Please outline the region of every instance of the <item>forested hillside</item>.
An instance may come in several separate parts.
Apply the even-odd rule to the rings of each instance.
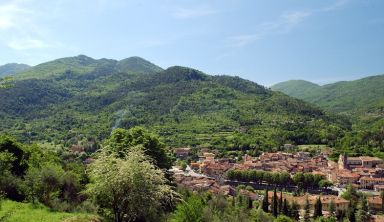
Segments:
[[[297,80],[293,80],[277,84],[271,87],[272,89],[303,100],[318,106],[336,114],[343,114],[353,121],[353,130],[345,135],[336,146],[351,154],[362,154],[379,156],[383,158],[384,144],[384,75],[377,75],[353,81],[345,81],[321,86],[305,81]]]
[[[1,133],[14,135],[23,141],[51,141],[69,146],[85,139],[101,141],[109,135],[112,129],[117,127],[128,128],[140,125],[148,127],[161,135],[169,146],[202,146],[235,149],[258,148],[269,149],[285,143],[305,144],[310,143],[335,143],[335,139],[340,136],[350,127],[349,122],[333,115],[327,114],[320,109],[301,101],[271,90],[252,82],[237,77],[223,76],[211,76],[190,68],[174,66],[165,70],[139,57],[133,57],[119,61],[106,59],[96,60],[82,55],[76,57],[64,58],[38,65],[16,75],[12,88],[0,89],[0,116],[2,123]]]

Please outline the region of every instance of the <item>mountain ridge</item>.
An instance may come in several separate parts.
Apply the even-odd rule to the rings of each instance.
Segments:
[[[136,66],[138,59],[134,56],[133,65],[122,71],[115,68],[117,61],[105,59],[97,60],[84,56],[54,60],[35,67],[26,73],[19,74],[25,78],[15,78],[14,88],[0,90],[0,119],[3,123],[2,133],[6,132],[25,140],[37,141],[53,141],[70,145],[84,137],[102,140],[108,136],[113,128],[118,127],[129,128],[135,126],[144,126],[161,135],[170,146],[199,146],[229,148],[254,147],[277,147],[284,143],[332,143],[336,134],[340,134],[348,127],[348,122],[342,122],[334,116],[326,113],[316,107],[278,92],[274,92],[256,83],[236,77],[228,76],[211,76],[193,68],[173,66],[161,71],[150,62],[142,66]],[[330,127],[336,129],[329,133],[326,129]]]

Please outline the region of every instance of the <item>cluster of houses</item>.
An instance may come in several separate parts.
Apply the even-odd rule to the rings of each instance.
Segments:
[[[349,157],[345,154],[339,156],[338,164],[333,166],[328,169],[328,179],[334,182],[338,183],[338,185],[342,186],[346,184],[351,184],[360,189],[367,189],[374,190],[378,192],[384,191],[384,162],[382,159],[375,157],[359,156],[361,157]]]
[[[195,191],[209,191],[226,195],[236,195],[236,189],[228,185],[223,185],[225,174],[229,169],[251,170],[256,170],[276,172],[287,172],[292,175],[298,172],[320,174],[324,176],[337,186],[342,187],[347,184],[351,184],[358,189],[368,189],[380,192],[384,190],[384,162],[381,158],[363,156],[359,157],[349,157],[341,154],[338,163],[328,160],[327,154],[321,153],[315,156],[311,156],[309,152],[301,152],[293,153],[279,152],[271,153],[265,152],[256,158],[246,155],[243,157],[243,161],[239,162],[226,158],[216,159],[214,153],[210,152],[201,152],[199,156],[199,161],[190,163],[190,169],[197,173],[193,175],[180,171],[174,175],[176,182],[180,185]],[[320,197],[323,205],[323,209],[327,209],[332,201],[337,210],[348,210],[349,202],[341,197],[330,195],[321,195]],[[315,202],[318,195],[295,196],[288,194],[283,194],[285,199],[291,202],[295,202],[303,207],[307,197],[310,204]],[[370,209],[380,211],[382,208],[382,200],[379,195],[368,197],[368,204]],[[190,152],[189,147],[175,150],[178,158],[186,158]],[[239,190],[242,195],[247,196],[253,200],[260,198],[257,194],[244,190]],[[271,191],[269,195],[273,195]]]

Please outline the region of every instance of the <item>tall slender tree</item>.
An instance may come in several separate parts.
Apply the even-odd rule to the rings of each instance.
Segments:
[[[335,210],[335,205],[333,200],[332,199],[328,207],[328,211],[330,215],[331,216],[335,216],[336,208]]]
[[[278,200],[276,188],[275,186],[272,202],[272,212],[273,216],[277,217],[278,213]]]
[[[300,218],[300,207],[297,203],[296,201],[293,201],[291,208],[290,216],[296,220],[297,222]]]
[[[320,197],[320,195],[316,200],[314,207],[314,213],[313,217],[315,218],[320,217],[323,215],[322,212],[322,205]]]
[[[282,214],[286,215],[287,216],[291,216],[289,210],[289,208],[288,201],[285,199],[284,198],[282,210]]]
[[[303,219],[304,217],[304,222],[309,222],[310,220],[310,204],[308,198],[308,197],[307,195],[305,202],[304,208],[304,212]]]
[[[266,189],[265,192],[264,198],[262,202],[262,210],[265,212],[269,212],[269,208],[268,193],[268,189]]]
[[[278,205],[278,213],[281,214],[282,213],[283,203],[283,194],[281,189],[280,194]]]
[[[381,200],[382,200],[381,205],[382,203],[381,207],[382,205],[381,210],[383,214],[384,212],[384,192],[383,190],[380,194]]]

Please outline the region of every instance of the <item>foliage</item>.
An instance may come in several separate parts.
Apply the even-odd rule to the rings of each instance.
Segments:
[[[119,154],[112,153],[112,154],[102,151],[95,162],[91,166],[90,177],[91,175],[91,182],[88,186],[87,193],[92,196],[102,209],[104,209],[106,215],[112,217],[116,222],[138,220],[154,221],[158,215],[162,213],[164,205],[174,201],[177,196],[173,190],[168,186],[162,170],[156,168],[152,163],[148,156],[145,155],[142,149],[138,148],[130,148],[122,158],[118,158]]]
[[[324,109],[335,113],[344,114],[354,123],[353,131],[349,132],[339,141],[335,145],[339,152],[334,155],[346,152],[352,155],[366,155],[384,158],[384,144],[383,131],[384,123],[383,118],[384,112],[384,75],[377,75],[353,81],[347,81],[339,82],[322,86],[300,80],[289,81],[272,86],[272,89],[283,92],[289,95],[320,106]]]
[[[316,200],[314,207],[314,213],[313,217],[315,218],[323,216],[322,211],[322,203],[320,199],[320,198],[319,196]]]
[[[244,170],[230,169],[226,175],[228,180],[234,180],[246,182],[265,183],[276,185],[288,185],[292,184],[297,186],[300,188],[322,188],[330,186],[332,183],[328,181],[321,175],[309,173],[296,173],[292,178],[288,173],[284,172],[281,173],[277,172],[262,171],[254,170]]]
[[[73,222],[79,221],[84,222],[98,222],[102,220],[97,216],[92,214],[78,213],[55,212],[44,206],[40,205],[36,205],[29,203],[24,203],[7,200],[3,203],[3,207],[0,211],[0,220],[4,220],[8,222],[60,222],[64,221]]]
[[[288,217],[284,215],[280,215],[273,221],[276,222],[294,222],[294,220],[289,217]]]
[[[139,127],[135,127],[128,130],[122,129],[115,129],[111,134],[106,143],[105,149],[110,152],[115,153],[119,157],[123,158],[131,149],[138,146],[142,146],[146,155],[152,158],[156,165],[161,168],[165,169],[169,169],[171,165],[170,159],[167,155],[165,148],[165,144],[161,142],[157,136],[152,134],[143,128]]]

